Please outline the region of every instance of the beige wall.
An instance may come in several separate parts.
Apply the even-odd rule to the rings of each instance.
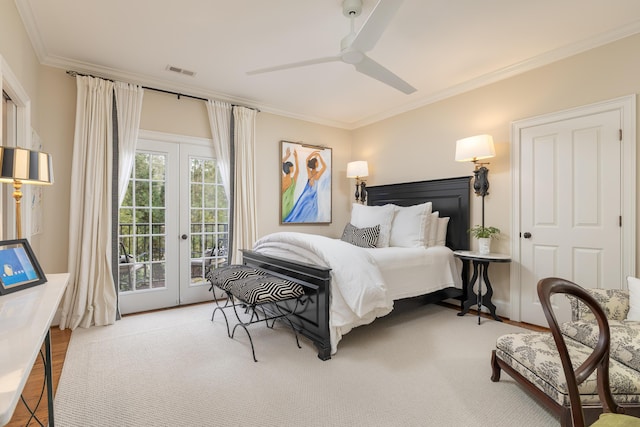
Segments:
[[[369,160],[371,170],[370,184],[377,184],[471,175],[473,167],[471,163],[454,162],[455,140],[485,132],[494,136],[497,154],[489,166],[490,193],[485,200],[487,225],[498,226],[504,234],[496,247],[498,251],[511,254],[511,215],[512,191],[510,165],[510,129],[513,121],[637,93],[640,89],[640,36],[639,34],[523,74],[353,131],[353,153],[358,153],[357,157]],[[505,305],[509,302],[509,266],[496,264],[491,271],[495,291],[494,300]],[[480,205],[478,197],[472,197],[472,224],[480,223]]]
[[[38,75],[40,68],[39,63],[15,6],[14,1],[0,1],[0,53],[9,64],[13,72],[20,81],[24,89],[28,94],[33,104],[37,106],[38,94]],[[36,117],[32,117],[32,124],[37,128],[37,114],[33,113]]]
[[[76,92],[75,79],[67,75],[64,70],[47,67],[41,67],[40,76],[40,103],[38,108],[40,119],[40,125],[38,132],[43,142],[44,150],[52,154],[55,183],[50,187],[44,188],[43,195],[43,234],[33,237],[32,241],[38,238],[41,251],[39,258],[43,267],[46,272],[56,273],[68,271],[67,265],[69,221],[70,188],[76,106],[75,102]]]
[[[140,129],[167,133],[172,134],[204,138],[211,138],[211,134],[209,126],[206,106],[203,101],[198,100],[186,97],[177,98],[177,96],[149,90],[145,90],[143,98],[143,105],[141,117]]]

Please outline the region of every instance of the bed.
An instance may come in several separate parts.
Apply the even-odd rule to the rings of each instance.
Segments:
[[[333,353],[336,349],[335,329],[330,323],[331,301],[340,299],[331,295],[332,279],[336,272],[322,264],[305,262],[278,255],[263,253],[253,250],[243,250],[243,263],[249,266],[265,269],[279,276],[289,278],[303,285],[308,299],[304,309],[296,313],[291,320],[298,331],[312,341],[317,349],[319,359],[324,360],[330,359],[332,354],[332,330],[333,332]],[[452,178],[368,187],[368,206],[383,206],[389,204],[406,207],[431,202],[433,212],[438,211],[440,217],[448,217],[449,221],[446,230],[446,246],[452,250],[469,250],[470,202],[470,177]],[[466,287],[453,284],[449,286],[440,286],[421,292],[414,289],[394,290],[389,297],[394,300],[421,295],[426,304],[451,299],[458,299],[462,301],[466,299]],[[386,314],[384,303],[373,309],[359,324],[369,323],[376,317]],[[468,275],[468,263],[462,263],[460,283],[465,283]],[[399,268],[392,274],[400,278],[399,283],[403,282],[402,277],[403,269]],[[429,248],[439,252],[449,251],[443,248]],[[390,265],[394,263],[392,256],[385,258]],[[277,233],[287,236],[297,233]],[[386,248],[390,253],[395,248]],[[393,280],[386,276],[384,280]],[[381,252],[385,250],[372,249]]]

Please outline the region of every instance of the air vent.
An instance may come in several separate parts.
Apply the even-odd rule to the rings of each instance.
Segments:
[[[180,74],[186,75],[191,77],[195,76],[196,72],[169,65],[167,65],[166,70]]]

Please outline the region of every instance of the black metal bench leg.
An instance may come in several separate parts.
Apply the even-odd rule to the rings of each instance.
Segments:
[[[218,298],[215,297],[215,291],[214,293],[214,301],[216,305],[212,313],[211,320],[213,323],[215,315],[218,310],[221,311],[225,321],[228,336],[231,337],[230,329],[228,320],[224,309],[230,306],[229,301],[232,304],[234,304],[233,296],[229,294],[228,295],[226,300],[224,306],[220,305]]]
[[[296,340],[297,347],[300,349],[301,349],[301,344],[300,346],[298,335],[296,330],[288,316],[285,316],[283,319],[287,321],[293,332]]]
[[[215,314],[219,309],[224,318],[226,326],[228,336],[231,337],[231,334],[228,320],[226,314],[223,309],[222,307],[216,307],[213,312],[211,320],[213,322]]]
[[[289,315],[294,313],[298,310],[301,300],[297,298],[294,308],[290,311],[284,312],[282,308],[276,303],[272,304],[276,307],[274,308],[282,315],[274,318],[272,327],[276,320],[286,320],[289,324],[289,325],[293,332],[295,337],[297,346],[301,349],[297,332],[293,324],[289,318]],[[301,304],[304,305],[304,302]]]
[[[237,327],[240,326],[245,330],[249,339],[253,358],[255,363],[257,360],[255,354],[254,344],[253,343],[252,338],[247,328],[244,323],[237,323],[234,327],[231,336],[231,338],[233,338]]]

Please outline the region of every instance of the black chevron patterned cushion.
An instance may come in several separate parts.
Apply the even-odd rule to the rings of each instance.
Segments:
[[[217,268],[209,271],[207,278],[213,286],[215,286],[225,291],[229,291],[234,283],[241,280],[263,276],[267,275],[265,271],[243,265],[235,264]]]
[[[238,299],[251,305],[255,305],[272,302],[276,302],[299,297],[304,294],[304,290],[301,285],[292,281],[273,276],[268,275],[263,277],[257,277],[236,281],[232,286],[230,292]]]
[[[341,239],[344,241],[359,247],[368,248],[376,248],[377,243],[380,232],[380,224],[373,227],[359,228],[356,227],[349,222],[345,227]]]

